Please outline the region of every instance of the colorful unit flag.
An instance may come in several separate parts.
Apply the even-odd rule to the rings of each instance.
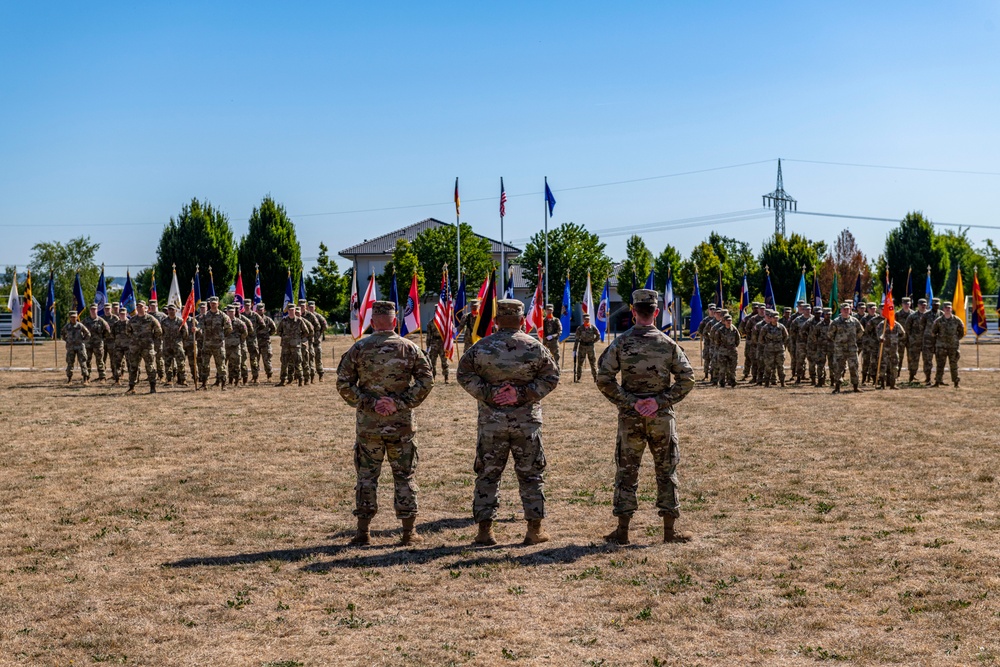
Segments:
[[[456,216],[460,216],[460,207],[459,184],[459,179],[457,176],[455,180],[454,195],[454,201],[456,212]]]
[[[20,330],[21,334],[30,340],[34,338],[33,311],[33,302],[31,278],[31,272],[27,269],[25,292],[22,300],[21,319]]]
[[[155,277],[155,272],[151,273],[151,277],[150,300],[154,300],[158,301]]]
[[[748,315],[747,310],[750,304],[749,297],[749,293],[748,280],[746,270],[744,270],[743,279],[741,287],[739,307],[737,323],[741,322],[744,317]]]
[[[453,336],[457,337],[460,332],[461,321],[467,313],[468,308],[467,306],[466,291],[467,289],[465,275],[466,274],[462,273],[457,294],[453,295],[449,294],[449,299],[451,299],[451,312],[454,319],[454,324],[452,328]]]
[[[890,331],[895,327],[896,321],[892,295],[892,286],[890,282],[887,288],[882,306],[881,316],[886,322],[884,330],[886,332]],[[888,269],[887,271],[887,278],[888,276]]]
[[[234,302],[238,307],[240,312],[244,311],[245,297],[241,270],[240,268],[236,281],[234,291]],[[176,281],[176,272],[174,276],[174,281]],[[178,291],[178,299],[179,297],[179,289]]]
[[[96,303],[98,307],[98,314],[102,314],[106,303],[108,303],[104,266],[102,265],[101,270],[96,289],[94,303]]]
[[[568,274],[564,286],[564,293],[562,299],[560,321],[562,329],[559,341],[565,341],[570,335],[572,313],[571,312],[571,304],[570,281]]]
[[[73,296],[74,302],[73,307],[75,312],[81,317],[83,313],[87,311],[87,307],[81,283],[79,272],[77,270],[73,287]]]
[[[805,268],[802,269],[802,274],[800,278],[800,282],[794,299],[796,307],[799,302],[807,302],[806,296],[807,296],[806,288],[805,275]]]
[[[554,207],[556,205],[556,201],[549,186],[547,182],[547,176],[545,182],[545,201],[548,209],[548,213],[550,217],[553,215]]]
[[[455,337],[453,304],[451,295],[447,267],[442,270],[442,278],[438,304],[435,310],[433,324],[437,329],[443,341],[444,353],[449,360],[453,360],[455,347],[454,343]]]
[[[927,301],[928,308],[930,308],[932,304],[934,296],[933,293],[931,277],[931,271],[930,267],[928,267],[926,280],[925,285],[925,297]]]
[[[193,315],[196,309],[195,288],[195,282],[192,278],[192,286],[187,299],[185,302],[181,311],[181,320],[186,324],[187,319]]]
[[[54,278],[54,272],[50,272],[50,279],[48,284],[45,311],[43,318],[43,330],[47,333],[50,338],[55,338],[56,330],[56,308]]]
[[[290,270],[287,270],[286,288],[283,301],[282,310],[283,312],[287,311],[289,305],[294,305],[294,296],[291,275]]]
[[[403,309],[401,327],[401,335],[405,336],[409,333],[419,331],[421,328],[419,303],[420,304],[417,274],[413,273],[412,279],[410,288],[406,303]]]
[[[689,335],[692,339],[696,337],[698,328],[703,318],[703,307],[700,292],[697,269],[694,276],[694,288],[690,306],[691,310],[689,325]]]
[[[11,336],[14,337],[19,333],[21,322],[22,305],[18,294],[16,266],[13,275],[14,275],[9,294],[7,307],[11,312]]]
[[[852,299],[855,311],[857,310],[862,300],[862,276],[860,270],[857,276]]]
[[[833,280],[829,302],[829,307],[833,314],[839,312],[839,306],[838,301],[839,295],[838,274],[835,272]]]
[[[581,305],[582,313],[591,317],[591,324],[596,326],[596,320],[592,295],[592,289],[590,272],[588,270],[587,281]]]
[[[530,332],[533,329],[537,330],[540,339],[544,320],[543,272],[541,263],[539,261],[537,276],[536,288],[529,307],[526,319],[527,325],[526,330]]]
[[[134,314],[136,309],[136,301],[135,294],[129,271],[127,269],[126,278],[126,282],[121,294],[120,299],[121,306],[125,308],[127,313],[130,315]]]
[[[375,283],[374,274],[371,274],[369,280],[364,296],[361,301],[360,305],[361,331],[362,333],[368,329],[370,325],[372,316],[372,307],[377,299],[377,295]]]
[[[505,191],[503,179],[501,176],[500,183],[501,187],[500,198],[499,213],[502,219],[505,215],[505,208],[507,201],[507,197]]]
[[[610,302],[610,280],[606,279],[605,285],[599,302],[597,307],[597,311],[595,317],[595,325],[600,334],[603,343],[607,330]]]
[[[260,283],[259,266],[255,270],[255,282],[253,296],[253,306],[255,307],[262,302],[261,287]]]
[[[214,278],[213,271],[211,266],[209,266],[209,296],[212,297],[216,296],[214,284]]]
[[[488,279],[488,285],[480,304],[479,311],[474,326],[472,336],[472,342],[475,343],[491,334],[493,329],[496,312],[496,269],[493,268]]]
[[[401,312],[399,306],[398,288],[395,271],[394,269],[392,276],[392,281],[390,285],[390,291],[388,300],[392,302],[394,305],[397,316],[397,326],[401,325],[401,318],[397,315]]]
[[[957,267],[956,280],[956,285],[953,297],[953,315],[962,321],[964,326],[968,324],[965,303],[964,287],[962,281],[962,277],[960,267]]]
[[[814,308],[821,310],[823,306],[822,303],[822,298],[819,284],[818,279],[818,271],[814,270],[814,302],[813,304]]]
[[[179,311],[182,306],[182,302],[179,287],[176,271],[176,268],[173,268],[172,273],[171,284],[168,293],[167,305],[173,304]]]
[[[194,279],[194,289],[196,305],[197,307],[202,301],[201,294],[200,269],[196,263],[196,269]]]
[[[644,288],[650,290],[655,290],[655,270],[651,269],[646,281]]]
[[[300,277],[298,295],[298,300],[307,300],[305,280],[304,268],[300,266]]]
[[[987,332],[987,321],[984,301],[978,279],[978,269],[974,274],[972,300],[972,319],[971,326],[977,337]]]
[[[673,289],[671,272],[668,268],[668,276],[664,292],[664,305],[661,320],[661,330],[666,331],[670,330],[674,323],[673,312],[675,304],[675,299]]]
[[[775,299],[773,289],[770,278],[769,268],[766,267],[766,278],[764,288],[764,299],[765,307],[772,309],[775,309]]]
[[[514,299],[514,284],[513,286],[514,278],[514,266],[508,266],[508,277],[504,299]]]

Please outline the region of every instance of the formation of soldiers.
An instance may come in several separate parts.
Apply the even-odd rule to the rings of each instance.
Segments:
[[[138,302],[132,316],[119,304],[105,304],[103,314],[99,314],[97,304],[92,304],[82,321],[73,312],[61,335],[66,343],[66,376],[70,383],[77,366],[85,384],[89,384],[91,372],[96,371],[98,382],[112,381],[114,387],[128,380],[127,393],[134,393],[143,369],[151,392],[155,394],[157,385],[187,387],[189,373],[195,389],[206,389],[213,362],[215,367],[215,386],[258,385],[262,370],[268,382],[272,380],[272,335],[280,336],[281,355],[278,387],[297,382],[299,386],[322,380],[324,375],[322,347],[328,323],[312,301],[300,300],[298,306],[290,305],[278,324],[267,314],[264,304],[232,304],[221,310],[218,296],[200,304],[199,312],[183,320],[174,304],[168,304],[165,312],[159,311],[157,301]]]
[[[916,385],[922,359],[925,385],[931,386],[932,371],[936,370],[933,386],[943,386],[944,365],[949,365],[953,387],[959,387],[958,367],[959,345],[965,331],[962,321],[953,315],[951,303],[933,299],[929,310],[925,299],[920,299],[916,310],[911,309],[911,300],[905,297],[895,315],[895,325],[889,328],[876,303],[843,303],[835,316],[830,308],[814,308],[802,300],[797,305],[797,313],[786,307],[782,315],[758,302],[752,303],[752,313],[735,326],[728,310],[713,305],[696,330],[703,341],[704,381],[720,387],[735,387],[739,343],[744,341],[743,382],[767,387],[786,384],[785,369],[786,352],[790,363],[790,381],[797,385],[807,382],[816,387],[830,386],[839,394],[847,372],[854,392],[869,383],[879,389],[896,389],[905,356],[909,373],[908,384]]]

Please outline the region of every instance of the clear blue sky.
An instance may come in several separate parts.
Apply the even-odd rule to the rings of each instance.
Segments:
[[[1000,173],[1000,4],[995,2],[775,3],[325,3],[23,3],[4,0],[0,6],[0,264],[26,265],[33,243],[87,235],[102,245],[97,259],[111,265],[145,265],[154,260],[161,227],[191,197],[207,199],[227,213],[238,238],[253,207],[269,192],[291,212],[307,259],[323,240],[332,252],[427,217],[453,222],[453,178],[461,177],[462,218],[484,235],[499,237],[497,199],[501,175],[509,193],[506,238],[524,239],[542,227],[542,177],[547,176],[558,200],[552,225],[571,220],[595,231],[756,208],[775,183],[776,158]],[[873,169],[785,161],[785,186],[804,210],[896,218],[915,208],[942,222],[1000,226],[997,205],[1000,176]],[[831,241],[848,225],[871,258],[880,254],[889,223],[788,216],[788,230]],[[654,253],[670,242],[685,254],[711,230],[710,226],[644,234]],[[773,229],[773,217],[715,227],[758,248]],[[604,187],[576,188],[758,161],[757,165]],[[626,235],[605,237],[614,258],[623,257]],[[1000,239],[1000,230],[971,230],[972,240]]]

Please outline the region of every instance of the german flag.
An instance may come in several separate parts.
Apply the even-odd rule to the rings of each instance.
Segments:
[[[472,335],[472,341],[475,343],[492,333],[496,311],[497,302],[496,291],[496,270],[494,267],[489,277],[485,292],[482,297],[479,312],[476,319]]]
[[[22,334],[30,340],[33,340],[34,335],[33,318],[33,302],[30,270],[28,270],[22,308],[22,317],[20,330]]]

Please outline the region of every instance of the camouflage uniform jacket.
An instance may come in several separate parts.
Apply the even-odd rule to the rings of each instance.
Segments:
[[[286,316],[279,321],[276,332],[281,339],[282,347],[293,348],[298,346],[308,339],[308,324],[301,318],[293,318]]]
[[[151,316],[155,319],[162,325],[163,320],[168,316],[163,312],[158,310],[155,312],[148,312],[147,314]]]
[[[934,321],[932,332],[937,350],[958,350],[960,341],[965,335],[965,327],[962,321],[957,317],[953,316],[949,318],[942,316]]]
[[[174,318],[167,317],[161,323],[164,346],[172,346],[180,342],[186,341],[188,334],[183,322],[180,318],[175,316]]]
[[[64,327],[62,334],[63,341],[66,341],[66,348],[69,350],[74,350],[82,351],[86,340],[90,338],[91,334],[88,328],[78,320],[76,323],[67,323]]]
[[[878,337],[876,333],[876,329],[880,323],[884,321],[880,314],[870,317],[864,325],[864,329],[863,342],[869,345],[878,345]]]
[[[673,405],[683,399],[694,388],[694,372],[683,351],[674,341],[653,326],[642,326],[636,325],[613,341],[600,357],[597,384],[601,392],[619,408],[619,414],[637,416],[633,405],[640,399],[652,397],[656,399],[659,409],[673,415]],[[620,372],[622,377],[620,385],[617,377]]]
[[[483,339],[462,356],[458,367],[457,376],[458,383],[479,402],[479,422],[525,423],[542,424],[540,401],[557,386],[560,377],[559,370],[552,358],[537,339],[516,329],[503,328]],[[494,391],[507,383],[516,389],[517,399],[515,405],[501,406],[493,402]]]
[[[248,333],[247,327],[244,321],[239,317],[234,317],[230,323],[231,327],[225,338],[225,343],[227,348],[240,346],[242,342],[246,340]]]
[[[800,339],[800,331],[804,324],[808,322],[811,318],[799,313],[793,317],[790,325],[788,328],[790,345],[797,346]]]
[[[320,344],[325,338],[325,332],[329,326],[328,322],[324,316],[317,312],[310,312],[310,314],[317,320],[316,329],[313,336],[313,344]]]
[[[412,426],[412,410],[426,398],[433,386],[432,373],[426,357],[415,344],[391,331],[378,331],[355,342],[342,357],[337,370],[337,389],[344,400],[358,411],[357,422],[359,427],[369,426],[375,430],[384,432],[385,427]],[[376,402],[383,397],[390,397],[397,403],[397,412],[388,416],[378,415],[374,410]]]
[[[435,346],[443,346],[444,341],[437,327],[433,321],[431,321],[427,329],[427,340],[428,348]]]
[[[260,316],[258,313],[259,321],[256,328],[256,335],[258,340],[269,338],[277,332],[277,326],[273,319],[266,315]]]
[[[892,329],[890,329],[885,339],[884,344],[884,348],[895,350],[901,345],[905,346],[907,337],[905,330],[899,322],[897,321]],[[886,322],[883,318],[875,328],[876,342],[880,344],[886,328]]]
[[[762,345],[761,335],[763,330],[767,325],[766,319],[761,318],[754,327],[753,331],[751,333],[751,340],[754,346]]]
[[[784,351],[789,334],[783,325],[777,323],[775,324],[768,324],[764,326],[759,339],[765,351],[773,353]],[[802,330],[800,328],[800,338],[797,345],[804,345]]]
[[[470,312],[463,316],[458,329],[459,331],[464,332],[464,340],[471,343],[476,319],[478,315],[477,313]]]
[[[244,318],[248,323],[248,336],[257,339],[257,333],[261,325],[261,316],[255,311],[252,310],[242,314]]]
[[[829,337],[829,329],[832,324],[832,320],[827,320],[824,318],[812,326],[809,333],[810,337],[809,340],[810,348],[813,352],[825,354],[831,349],[831,345]]]
[[[749,343],[749,332],[751,332],[756,323],[762,318],[755,312],[748,317],[742,320],[739,324],[739,330],[743,337],[748,339]]]
[[[828,337],[838,351],[857,352],[858,343],[863,333],[863,329],[861,324],[854,316],[849,316],[847,319],[842,318],[832,321],[828,333]]]
[[[129,320],[126,329],[131,348],[134,350],[140,350],[144,348],[151,348],[155,340],[162,337],[162,327],[155,317],[147,313],[141,316],[135,316]]]
[[[705,315],[701,321],[697,329],[697,333],[702,336],[704,336],[705,329],[709,324],[709,323],[714,321],[714,317],[710,315]]]
[[[256,343],[256,336],[252,334],[254,333],[256,328],[255,324],[247,313],[239,313],[237,317],[235,318],[243,323],[246,329],[247,333],[243,340],[246,341],[252,340],[255,347]]]
[[[114,343],[116,348],[123,349],[128,347],[128,334],[127,332],[128,320],[115,319],[110,325],[111,333],[111,339]]]
[[[910,315],[905,322],[901,322],[906,330],[908,339],[908,345],[918,347],[922,346],[924,334],[925,321],[922,314],[918,311],[912,311]]]
[[[786,330],[790,328],[792,317],[783,315],[777,322],[786,328]]]
[[[731,327],[727,328],[723,326],[716,336],[716,343],[721,349],[728,350],[736,350],[741,340],[741,336],[739,330],[735,327]]]
[[[809,350],[809,343],[811,336],[811,331],[818,322],[817,318],[811,317],[804,320],[800,326],[798,331],[798,335],[796,344],[797,350],[801,350],[807,354]]]
[[[111,340],[111,329],[107,322],[99,316],[92,317],[88,316],[82,320],[82,324],[86,327],[90,333],[92,338],[98,338],[104,340]]]
[[[224,313],[208,311],[203,317],[201,321],[205,346],[211,348],[221,348],[227,338],[232,332],[233,327],[231,321]]]
[[[198,319],[190,315],[185,324],[185,334],[183,338],[184,349],[188,351],[192,349],[197,341],[200,346],[202,339],[202,331]]]
[[[580,346],[593,346],[600,338],[600,333],[597,328],[592,325],[582,325],[577,328],[575,333],[574,352]]]
[[[928,309],[923,316],[923,331],[924,335],[923,342],[923,348],[935,349],[935,342],[933,325],[942,315],[941,310]]]
[[[543,331],[545,342],[552,343],[558,342],[560,336],[562,332],[562,326],[560,320],[553,316],[554,317],[546,317],[543,322]],[[553,336],[551,340],[548,339],[549,336]]]

